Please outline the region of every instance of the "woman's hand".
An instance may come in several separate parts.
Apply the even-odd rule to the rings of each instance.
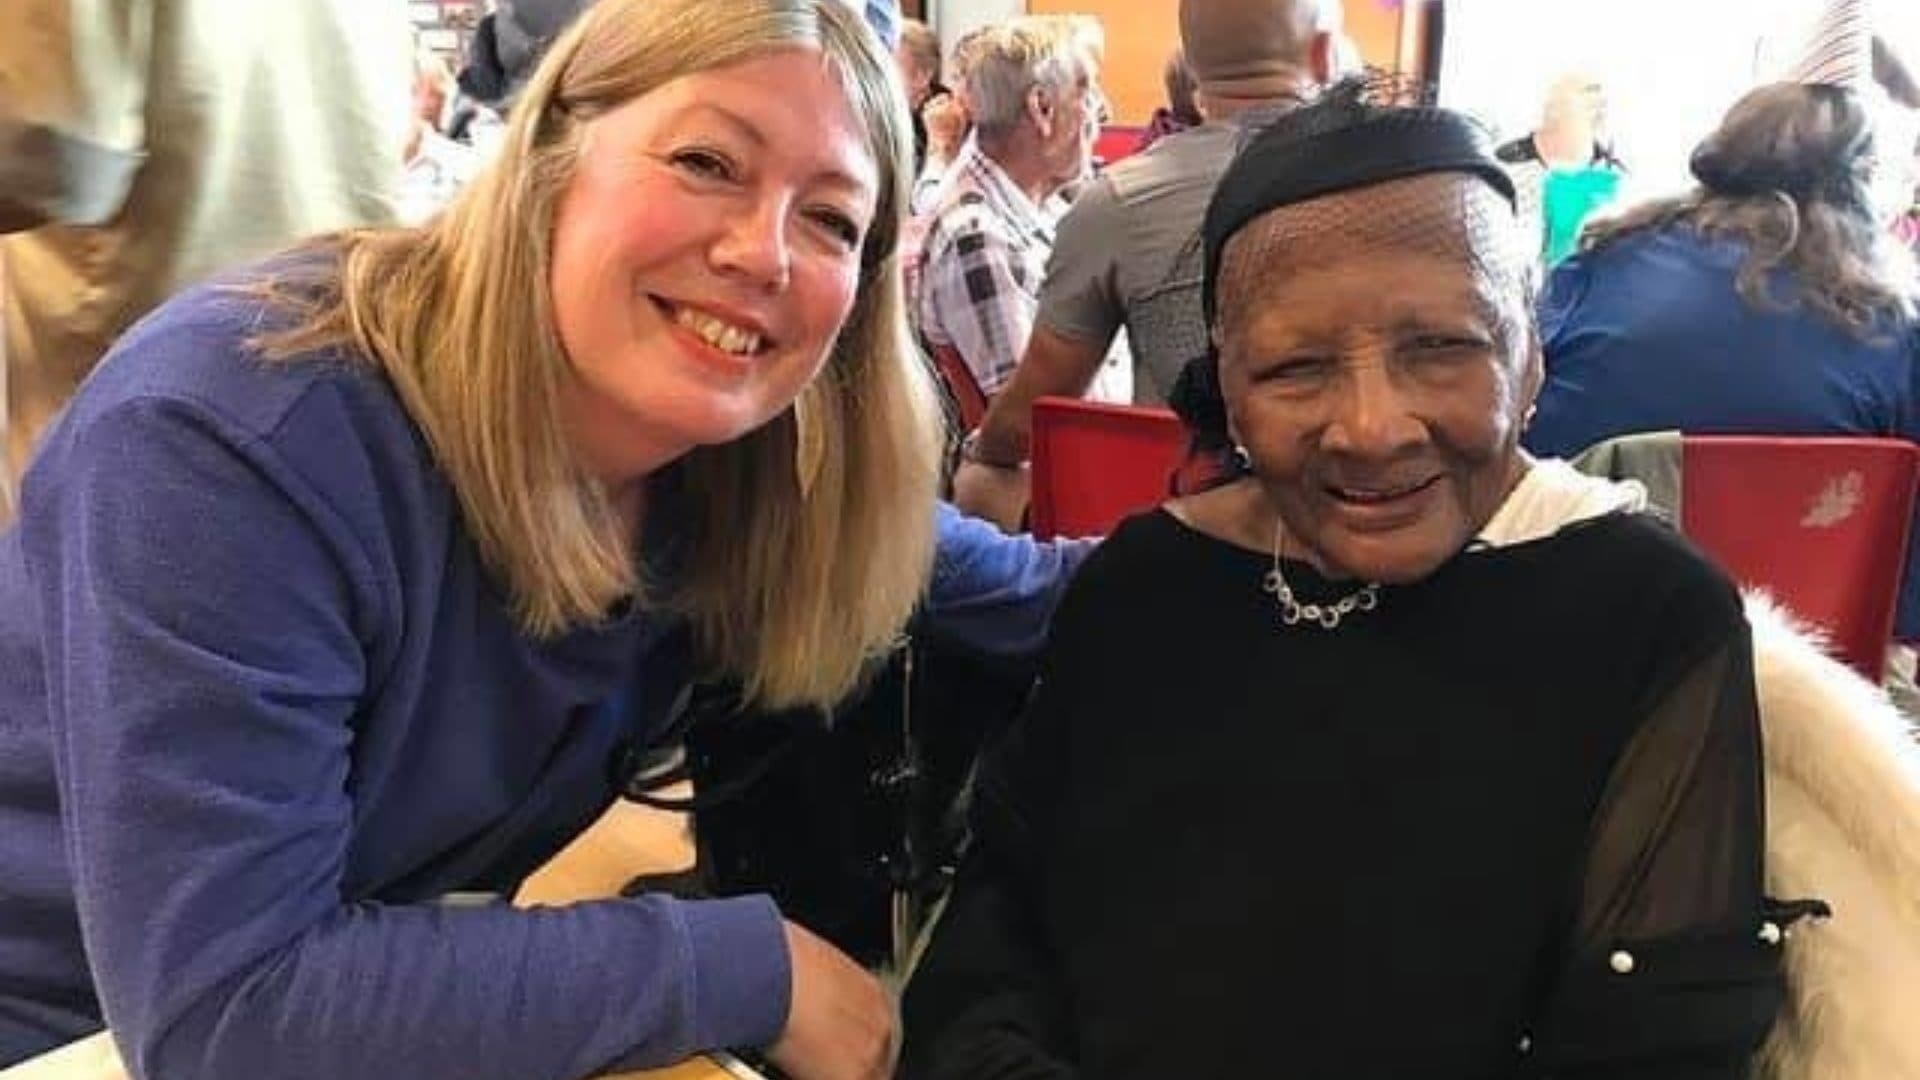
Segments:
[[[890,1075],[897,1043],[895,1015],[891,1004],[877,980],[832,946],[795,923],[785,923],[791,968],[791,1005],[786,1029],[768,1053],[770,1062],[797,1080],[883,1080]]]
[[[921,105],[921,117],[927,131],[928,143],[927,151],[929,159],[938,162],[952,162],[972,125],[970,115],[955,95],[945,92],[930,98]]]

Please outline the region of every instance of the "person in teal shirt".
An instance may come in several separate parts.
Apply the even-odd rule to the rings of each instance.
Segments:
[[[1501,145],[1495,153],[1513,175],[1520,218],[1538,236],[1533,242],[1545,265],[1551,266],[1572,253],[1585,220],[1616,197],[1626,167],[1605,138],[1607,104],[1604,85],[1596,76],[1572,71],[1557,78],[1550,88],[1539,126],[1530,134]]]

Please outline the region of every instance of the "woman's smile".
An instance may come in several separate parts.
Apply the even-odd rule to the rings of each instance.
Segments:
[[[648,296],[651,305],[661,316],[669,336],[687,356],[703,368],[723,377],[741,379],[752,373],[757,360],[770,353],[774,346],[773,341],[752,324],[735,321],[706,309],[687,304],[676,303],[656,296]]]
[[[826,363],[859,289],[862,240],[878,208],[881,171],[845,89],[817,51],[793,47],[684,75],[593,118],[557,213],[549,272],[556,326],[572,370],[571,431],[578,452],[602,481],[616,487],[700,447],[720,446],[768,423],[788,408]]]
[[[1403,481],[1362,485],[1326,485],[1321,489],[1331,505],[1331,511],[1341,517],[1346,528],[1358,532],[1378,532],[1401,528],[1419,519],[1430,507],[1432,494],[1439,489],[1444,472],[1435,472],[1422,478]]]

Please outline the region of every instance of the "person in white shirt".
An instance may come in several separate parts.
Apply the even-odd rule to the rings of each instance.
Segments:
[[[271,4],[206,0],[12,0],[0,45],[0,205],[0,274],[9,281],[4,307],[7,447],[0,479],[0,521],[10,517],[8,493],[24,469],[38,434],[122,331],[182,286],[320,231],[393,221],[407,129],[412,47],[405,14],[388,0],[277,0]]]

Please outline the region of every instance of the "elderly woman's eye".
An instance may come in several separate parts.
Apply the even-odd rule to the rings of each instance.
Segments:
[[[1487,340],[1470,335],[1444,334],[1419,334],[1407,340],[1401,347],[1402,357],[1415,362],[1427,362],[1442,364],[1471,360],[1486,355],[1492,346]]]
[[[1428,334],[1415,337],[1411,343],[1414,349],[1425,353],[1457,352],[1485,349],[1490,344],[1483,339],[1464,335]]]
[[[1332,371],[1335,362],[1331,357],[1317,356],[1307,356],[1280,360],[1256,371],[1254,380],[1293,385],[1307,383],[1323,378]]]

